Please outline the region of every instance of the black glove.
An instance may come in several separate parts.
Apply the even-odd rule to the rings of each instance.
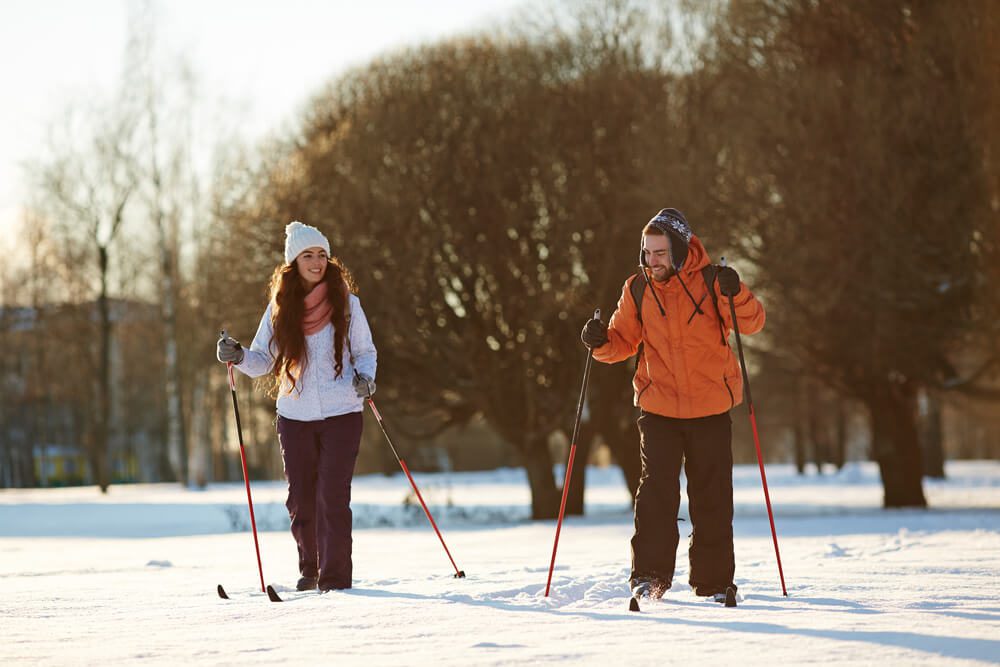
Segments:
[[[608,342],[608,326],[600,320],[591,318],[585,325],[581,333],[581,339],[586,347],[593,349],[601,347]]]
[[[721,267],[717,275],[717,279],[721,294],[730,298],[735,296],[739,293],[741,286],[740,278],[738,274],[733,268],[727,266]]]
[[[227,363],[233,363],[237,365],[241,363],[244,357],[244,351],[240,343],[231,337],[227,335],[220,338],[217,344],[217,357],[220,362]]]

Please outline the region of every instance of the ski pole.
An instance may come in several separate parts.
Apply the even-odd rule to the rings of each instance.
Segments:
[[[261,586],[261,591],[265,593],[265,587],[262,569],[258,538],[252,501],[248,471],[247,463],[241,425],[240,415],[238,407],[234,371],[232,362],[227,362],[228,380],[231,391],[238,437],[243,474],[247,495],[249,511],[255,547]],[[226,330],[220,332],[220,338],[226,339]]]
[[[576,448],[576,444],[579,433],[582,415],[593,359],[592,351],[588,350],[583,379],[570,448],[565,474],[561,501],[553,549],[545,592],[545,597],[549,596],[551,581],[561,529],[570,483]],[[594,309],[594,319],[600,319],[600,309]]]
[[[444,540],[442,535],[421,494],[404,459],[400,457],[392,442],[380,413],[376,407],[370,393],[365,399],[377,421],[393,454],[409,481],[428,519],[439,539],[455,571],[454,578],[466,578],[464,570],[459,570]],[[357,369],[354,369],[355,377],[359,376]]]
[[[729,301],[733,328],[737,345],[739,360],[743,377],[749,415],[766,505],[783,595],[787,598],[787,592],[784,579],[772,509],[770,500],[755,414],[750,386],[735,308],[732,297],[727,297]],[[726,267],[725,258],[721,258],[721,266]]]

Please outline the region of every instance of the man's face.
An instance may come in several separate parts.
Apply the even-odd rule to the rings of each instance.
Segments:
[[[673,272],[671,264],[670,241],[666,235],[654,234],[643,234],[643,252],[646,263],[650,268],[651,275],[655,281],[666,281]]]

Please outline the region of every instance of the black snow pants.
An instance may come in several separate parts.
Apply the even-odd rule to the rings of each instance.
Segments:
[[[642,471],[635,502],[635,531],[632,540],[632,578],[655,575],[668,584],[672,582],[679,538],[678,515],[680,500],[680,472],[683,459],[687,483],[691,529],[689,549],[689,583],[698,595],[712,595],[734,585],[733,506],[731,420],[728,412],[701,418],[686,419],[670,418],[643,411],[638,419]]]

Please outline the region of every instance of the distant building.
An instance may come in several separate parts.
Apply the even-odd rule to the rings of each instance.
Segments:
[[[0,487],[87,485],[95,482],[86,444],[93,436],[93,417],[96,407],[97,382],[95,369],[99,355],[99,338],[95,333],[98,317],[96,301],[79,304],[52,304],[39,309],[23,307],[0,307],[0,343],[7,352],[0,356]],[[113,482],[159,481],[163,446],[162,382],[158,368],[134,361],[135,349],[155,349],[160,310],[153,304],[113,298],[110,303],[113,332],[111,352],[112,381],[109,450]]]

